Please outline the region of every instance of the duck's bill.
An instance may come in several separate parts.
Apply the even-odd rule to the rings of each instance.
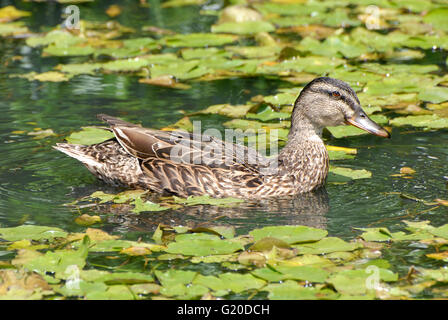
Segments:
[[[390,138],[391,136],[389,132],[370,119],[364,112],[365,111],[360,110],[352,117],[346,119],[346,123],[352,125],[368,132],[375,135],[386,138]]]

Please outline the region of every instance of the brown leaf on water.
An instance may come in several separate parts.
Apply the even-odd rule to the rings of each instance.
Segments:
[[[121,237],[117,236],[110,235],[106,232],[99,229],[91,228],[87,228],[86,232],[84,233],[73,233],[68,235],[67,240],[70,241],[82,240],[86,234],[92,241],[103,240],[111,240],[120,238]]]
[[[173,31],[172,30],[160,28],[155,26],[143,26],[142,29],[142,31],[148,32],[159,35],[174,35],[177,33]]]
[[[77,225],[88,226],[93,225],[93,224],[101,222],[101,218],[98,216],[91,216],[87,214],[83,214],[75,219],[75,223],[79,224]]]
[[[409,174],[411,175],[417,172],[413,169],[409,167],[403,167],[401,168],[400,169],[400,173],[403,174]]]
[[[121,14],[122,10],[120,6],[113,4],[115,5],[110,5],[106,11],[106,14],[112,18],[117,16]]]
[[[139,247],[134,246],[121,250],[120,253],[126,254],[132,256],[141,256],[151,254],[151,250],[145,247]]]
[[[31,13],[26,11],[22,11],[17,9],[13,6],[7,6],[0,9],[0,23],[3,23],[15,20],[20,18],[23,17],[31,15]]]
[[[50,136],[54,136],[55,134],[52,129],[48,129],[44,130],[38,130],[26,133],[29,135],[34,137],[32,138],[34,139],[42,139]],[[39,127],[38,129],[40,129]]]
[[[333,34],[336,30],[336,29],[324,26],[318,25],[303,25],[301,26],[296,26],[284,28],[280,28],[276,30],[276,33],[282,34],[283,33],[297,33],[303,37],[311,37],[319,40],[324,39],[325,39]]]
[[[441,205],[446,206],[448,206],[448,200],[439,199],[435,199],[435,203],[436,202]]]
[[[31,295],[36,289],[45,290],[51,290],[51,288],[47,282],[39,275],[35,273],[28,273],[23,270],[2,270],[0,273],[0,278],[1,282],[0,287],[0,296],[4,296],[13,291],[20,291],[20,296],[26,297]]]
[[[443,251],[445,252],[434,253],[430,254],[426,254],[427,257],[439,260],[447,260],[448,262],[448,251]]]
[[[258,267],[263,267],[266,263],[266,258],[264,254],[256,252],[248,252],[246,251],[241,253],[238,257],[238,262],[243,265],[254,265]]]

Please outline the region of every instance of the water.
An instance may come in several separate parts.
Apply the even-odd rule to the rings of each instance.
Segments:
[[[80,163],[52,149],[51,146],[82,126],[99,124],[94,115],[102,113],[125,117],[129,120],[140,122],[146,127],[161,128],[182,118],[181,110],[192,112],[220,103],[244,103],[253,96],[273,94],[279,87],[290,87],[288,83],[262,78],[250,78],[223,80],[210,82],[192,82],[191,90],[175,90],[139,84],[136,77],[124,75],[79,76],[66,83],[41,83],[8,77],[12,73],[42,72],[50,69],[59,62],[76,61],[76,59],[41,58],[39,50],[31,50],[20,40],[0,40],[0,227],[10,227],[25,223],[56,226],[69,231],[83,230],[73,222],[79,211],[64,205],[98,190],[116,191],[96,180]],[[199,206],[154,214],[150,213],[137,216],[108,207],[89,207],[81,210],[100,214],[106,219],[101,228],[128,238],[134,238],[153,230],[159,223],[189,225],[212,221],[221,224],[234,225],[241,232],[268,225],[305,224],[328,229],[329,234],[351,239],[356,232],[354,228],[388,226],[392,231],[403,227],[402,220],[429,220],[436,226],[448,222],[446,206],[429,211],[429,206],[386,193],[403,192],[428,201],[438,198],[447,199],[448,153],[446,146],[448,132],[441,130],[434,132],[412,131],[394,128],[391,141],[368,135],[345,139],[331,139],[328,144],[358,148],[358,154],[354,160],[341,161],[336,164],[355,168],[372,170],[373,177],[341,185],[328,184],[325,193],[291,199],[253,201],[230,208]],[[184,33],[206,31],[215,20],[213,16],[201,16],[198,21],[198,8],[167,9],[162,11],[137,9],[134,2],[128,1],[133,8],[118,18],[119,22],[129,27],[150,24]],[[17,7],[34,12],[28,21],[35,31],[44,30],[59,23],[61,6],[57,4],[17,3]],[[110,3],[101,1],[83,6],[87,19],[106,20],[104,11]],[[28,132],[35,128],[52,129],[58,136],[37,140],[26,134],[12,133],[21,130]],[[203,130],[216,127],[222,130],[224,118],[217,116],[201,117]],[[404,166],[410,166],[417,171],[412,180],[393,176]],[[434,55],[430,63],[442,64],[445,55]],[[22,55],[22,60],[12,61],[12,56]],[[11,2],[0,1],[2,6]],[[149,4],[157,7],[155,0]]]

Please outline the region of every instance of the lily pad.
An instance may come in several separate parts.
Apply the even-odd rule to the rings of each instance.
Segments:
[[[448,23],[447,19],[448,15],[448,8],[438,8],[428,12],[424,17],[423,20],[424,22],[432,24],[435,28],[440,29],[446,31],[448,31]]]
[[[341,239],[333,237],[327,237],[313,243],[307,243],[293,246],[298,250],[299,253],[304,254],[326,254],[334,252],[343,251],[352,251],[364,247],[358,243],[347,242]]]
[[[191,33],[189,34],[182,34],[170,36],[161,39],[163,43],[170,47],[202,47],[219,46],[231,43],[237,40],[238,38],[237,36],[229,35],[218,34],[206,33]]]
[[[232,253],[244,249],[241,243],[236,242],[227,240],[209,239],[196,239],[194,240],[189,240],[169,243],[166,252],[175,254],[178,253],[185,255],[196,256],[219,255]]]
[[[112,138],[114,138],[114,134],[111,131],[98,128],[90,127],[82,127],[82,131],[73,133],[68,137],[66,138],[67,142],[72,144],[87,145],[97,144],[103,142]]]
[[[206,205],[225,206],[233,203],[237,203],[244,202],[244,200],[237,198],[228,197],[226,198],[213,198],[207,195],[203,196],[189,196],[189,197],[185,199],[174,196],[174,202],[176,203],[183,204],[188,206],[199,205]]]
[[[448,118],[441,118],[435,114],[431,115],[422,115],[410,116],[394,118],[389,121],[391,125],[399,126],[410,125],[416,127],[425,127],[430,129],[447,128],[448,126]]]
[[[271,237],[276,238],[290,244],[296,243],[313,241],[317,241],[323,238],[328,234],[326,230],[319,229],[303,226],[279,226],[277,227],[266,227],[259,229],[252,230],[249,234],[254,237],[254,240],[257,241],[263,238],[267,237]]]
[[[242,34],[253,34],[261,32],[270,32],[275,31],[275,27],[269,22],[265,21],[246,21],[242,22],[227,22],[212,26],[211,31],[214,33],[221,33]]]
[[[340,167],[330,166],[330,171],[334,174],[343,176],[352,179],[360,179],[371,178],[372,174],[370,171],[363,169],[353,169],[344,167]]]
[[[0,238],[9,241],[16,241],[25,239],[34,240],[52,239],[56,237],[66,237],[67,233],[60,228],[52,227],[41,226],[31,225],[23,225],[18,227],[6,228],[0,228]]]

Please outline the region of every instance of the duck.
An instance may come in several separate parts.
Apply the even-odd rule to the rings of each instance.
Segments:
[[[80,145],[65,143],[57,143],[54,148],[80,161],[91,173],[110,185],[147,189],[158,193],[183,197],[208,195],[215,198],[232,197],[247,199],[292,196],[312,191],[324,187],[329,169],[329,156],[322,138],[323,129],[328,126],[351,125],[377,136],[387,138],[392,137],[388,131],[369,118],[362,108],[355,91],[344,81],[328,77],[317,77],[303,88],[295,101],[291,116],[291,125],[286,144],[275,157],[265,157],[250,147],[221,140],[214,136],[175,130],[167,131],[146,128],[105,114],[100,114],[96,117],[109,125],[108,130],[113,132],[114,138],[101,143],[90,145]]]

